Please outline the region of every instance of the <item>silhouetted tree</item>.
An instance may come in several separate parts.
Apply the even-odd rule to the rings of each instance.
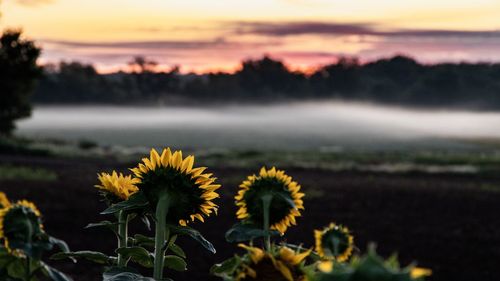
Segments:
[[[241,101],[245,102],[272,101],[287,99],[333,98],[347,100],[422,107],[454,107],[480,109],[500,109],[500,64],[449,64],[423,65],[408,57],[398,56],[362,64],[355,58],[340,58],[334,63],[322,67],[310,75],[292,71],[282,62],[266,56],[261,59],[243,61],[240,69],[233,73],[179,74],[177,66],[166,72],[155,72],[154,63],[149,63],[145,58],[135,59],[136,71],[128,73],[99,74],[92,66],[75,63],[62,63],[58,66],[45,66],[47,75],[41,82],[34,101],[40,102],[81,103],[166,103],[172,100],[195,101],[200,100],[214,102]]]
[[[235,75],[238,80],[242,90],[251,96],[262,96],[266,97],[275,96],[293,96],[305,89],[300,85],[306,81],[304,74],[289,71],[283,62],[265,56],[259,60],[248,60],[243,62],[241,70],[237,71]],[[307,92],[302,91],[302,95]]]
[[[358,58],[340,57],[337,63],[325,66],[311,75],[310,80],[313,89],[317,96],[338,96],[336,97],[348,96],[352,93],[360,90],[360,76],[359,72],[360,68],[360,64]]]
[[[134,59],[127,64],[132,68],[133,72],[143,73],[154,72],[154,71],[158,64],[156,61],[147,59],[143,56],[137,56],[133,58]]]
[[[41,68],[36,64],[41,51],[38,47],[36,47],[33,41],[27,40],[21,38],[21,31],[17,30],[5,30],[0,39],[0,135],[10,135],[15,127],[14,121],[18,119],[30,116],[31,112],[31,106],[30,99],[36,79],[41,75]]]

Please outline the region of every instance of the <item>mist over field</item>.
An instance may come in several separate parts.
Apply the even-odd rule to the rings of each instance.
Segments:
[[[281,104],[264,106],[242,105],[173,107],[60,106],[44,106],[36,107],[31,118],[18,122],[18,135],[42,138],[57,138],[69,140],[85,139],[108,145],[113,144],[132,146],[161,146],[168,145],[184,148],[209,148],[272,149],[303,149],[321,147],[340,147],[372,149],[412,147],[421,148],[450,146],[448,148],[466,146],[452,140],[457,139],[489,139],[500,138],[500,112],[483,112],[414,110],[365,104],[334,102],[329,101]]]

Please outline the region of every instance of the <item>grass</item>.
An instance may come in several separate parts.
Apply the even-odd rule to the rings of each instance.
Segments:
[[[32,145],[33,141],[27,139],[19,138],[10,138],[0,137],[0,154],[14,154],[19,155],[42,156],[46,156],[51,155],[49,151],[45,149],[34,147]]]
[[[55,172],[44,169],[38,168],[33,168],[21,166],[2,165],[0,168],[0,180],[7,181],[39,181],[50,182],[55,181],[59,178]]]
[[[483,145],[475,149],[426,149],[371,150],[326,149],[292,150],[284,145],[283,150],[255,149],[250,150],[238,149],[204,149],[184,150],[185,154],[193,154],[197,156],[197,164],[212,167],[216,166],[246,168],[255,169],[265,165],[285,168],[289,167],[306,169],[311,168],[338,171],[358,171],[398,173],[414,172],[433,173],[471,173],[494,174],[500,172],[500,147]],[[77,142],[54,140],[0,139],[0,154],[43,155],[55,155],[65,157],[113,158],[124,163],[133,162],[149,152],[149,148],[144,147],[101,146],[89,140],[81,140]]]
[[[500,171],[500,153],[496,151],[412,151],[408,150],[396,151],[325,151],[318,150],[314,151],[233,151],[226,151],[206,152],[198,158],[205,165],[209,166],[258,167],[263,165],[284,167],[315,168],[340,171],[351,170],[393,172],[409,172],[416,171],[434,173],[448,172],[453,173],[473,173],[480,172],[488,173]]]

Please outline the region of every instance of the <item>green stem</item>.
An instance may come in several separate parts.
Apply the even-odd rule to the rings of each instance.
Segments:
[[[120,211],[119,213],[118,224],[119,222],[118,229],[118,233],[119,237],[118,242],[118,248],[120,248],[127,247],[128,233],[128,214],[124,211]],[[118,254],[118,266],[121,267],[125,267],[127,263],[127,261],[123,256],[122,254]]]
[[[263,226],[266,233],[265,240],[265,246],[267,251],[270,251],[271,246],[270,231],[270,207],[272,199],[272,195],[271,194],[267,194],[262,197],[263,204],[263,208],[264,224]]]
[[[30,281],[31,277],[30,259],[29,256],[26,256],[26,268],[25,277],[25,281]]]
[[[340,240],[338,238],[334,237],[332,239],[332,243],[334,247],[334,253],[333,253],[335,258],[337,258],[339,254],[340,244]]]
[[[168,240],[168,233],[166,225],[166,218],[168,213],[169,205],[169,200],[167,192],[161,192],[159,198],[156,208],[156,212],[155,216],[156,218],[155,241],[155,246],[154,273],[153,278],[156,280],[162,280],[163,276],[164,258],[165,252],[164,245],[166,240]]]
[[[31,260],[29,256],[27,254],[26,257],[26,268],[25,277],[25,281],[30,281],[31,277]],[[28,233],[28,242],[30,245],[33,241],[32,242],[33,232],[33,227],[31,223],[27,223]]]

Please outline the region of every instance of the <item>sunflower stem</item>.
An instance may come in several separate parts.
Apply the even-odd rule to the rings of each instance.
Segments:
[[[29,256],[26,256],[26,266],[25,279],[26,281],[30,281],[31,277],[30,258]]]
[[[119,235],[118,244],[118,248],[120,248],[127,247],[128,233],[128,214],[124,211],[120,211],[118,217],[118,237]],[[125,267],[127,263],[127,261],[123,256],[122,254],[118,254],[118,260],[117,262],[119,267]]]
[[[160,192],[159,199],[156,207],[156,211],[155,218],[156,216],[155,243],[155,250],[154,269],[154,273],[153,278],[158,281],[162,280],[163,276],[164,258],[165,251],[164,246],[166,240],[168,240],[168,233],[166,223],[166,218],[168,213],[169,205],[169,198],[167,192]]]
[[[340,241],[337,237],[333,237],[332,239],[332,243],[334,247],[334,257],[337,258],[340,252],[339,250],[340,246]]]
[[[264,236],[265,242],[265,246],[267,251],[270,251],[271,246],[270,229],[270,207],[272,199],[272,195],[271,194],[267,194],[263,196],[262,195],[263,207],[263,215],[264,225],[263,225],[265,233],[265,238]]]
[[[26,255],[26,266],[25,279],[26,281],[30,281],[31,277],[31,260],[29,255]],[[33,226],[31,223],[27,223],[26,225],[28,229],[28,242],[30,245],[33,241],[32,242],[33,232]]]

